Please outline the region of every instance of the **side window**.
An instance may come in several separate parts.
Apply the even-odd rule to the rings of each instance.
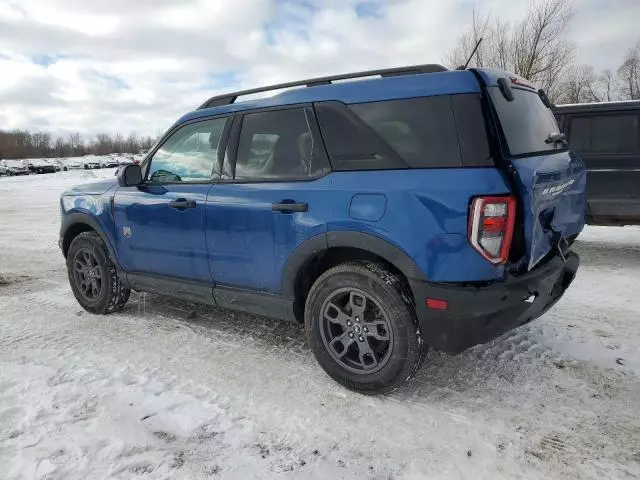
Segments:
[[[569,133],[570,147],[580,152],[607,154],[628,154],[640,151],[640,123],[638,115],[632,114],[622,114],[620,115],[604,115],[585,117],[576,117],[570,118],[570,129]]]
[[[244,114],[240,132],[234,178],[243,181],[253,181],[285,179],[290,180],[315,178],[327,171],[328,163],[314,134],[304,108],[294,108],[282,110]]]
[[[447,96],[428,97],[387,101],[352,105],[351,109],[368,125],[382,137],[405,162],[414,168],[445,167],[462,167],[462,161],[451,97]]]
[[[205,181],[212,177],[214,167],[218,167],[218,149],[227,118],[218,118],[186,125],[173,133],[154,154],[150,161],[147,177],[150,182],[167,183]]]
[[[569,148],[581,152],[586,152],[590,151],[591,135],[591,118],[583,117],[573,117],[569,116]]]
[[[639,135],[639,124],[637,115],[617,115],[611,116],[592,117],[592,132],[591,151],[598,153],[634,153],[638,151]]]

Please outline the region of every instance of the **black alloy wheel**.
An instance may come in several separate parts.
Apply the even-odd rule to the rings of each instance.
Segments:
[[[324,303],[322,307],[322,325],[321,332],[323,341],[327,349],[336,362],[344,368],[355,373],[373,373],[384,367],[392,353],[393,335],[387,314],[377,301],[362,290],[351,288],[344,288],[335,291]]]
[[[79,289],[79,293],[83,296],[85,300],[94,301],[100,296],[102,289],[102,275],[101,268],[93,252],[87,248],[82,248],[77,251],[73,261],[74,268],[73,270],[76,283]]]

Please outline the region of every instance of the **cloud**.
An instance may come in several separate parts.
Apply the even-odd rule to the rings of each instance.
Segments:
[[[227,91],[326,74],[420,63],[440,63],[471,16],[472,2],[468,0],[429,2],[421,0],[95,0],[0,0],[0,118],[4,118],[2,128],[49,128],[55,131],[91,134],[99,131],[155,134],[212,95]],[[633,19],[639,6],[635,0],[619,0],[628,10],[613,8],[599,0],[577,0],[579,9],[571,35],[578,45],[580,61],[595,63],[598,69],[609,65],[611,49],[622,54],[637,34]],[[504,0],[486,0],[481,7],[514,22],[526,12],[527,4]]]

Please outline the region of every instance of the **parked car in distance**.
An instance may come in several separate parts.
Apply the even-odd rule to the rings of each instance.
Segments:
[[[27,167],[20,165],[19,161],[14,161],[0,160],[0,175],[10,176],[23,175],[29,175],[29,170]]]
[[[52,165],[53,165],[56,172],[64,171],[68,171],[70,169],[59,159],[49,159],[48,162]]]
[[[70,170],[79,169],[83,169],[84,167],[84,159],[81,157],[70,157],[65,159],[64,163],[67,167]]]
[[[119,160],[117,157],[113,157],[109,156],[107,157],[103,157],[101,161],[101,168],[110,168],[117,167],[120,165]]]
[[[26,167],[32,173],[40,174],[49,173],[55,173],[55,166],[43,159],[26,159],[21,161],[22,166]]]
[[[84,157],[82,157],[81,163],[82,161],[82,166],[85,170],[102,168],[102,161],[100,157],[97,157],[92,155],[88,155]]]
[[[132,288],[304,323],[311,350],[326,373],[346,387],[369,395],[392,391],[414,375],[431,347],[454,355],[540,317],[560,299],[575,277],[580,259],[570,246],[584,228],[586,170],[578,154],[567,149],[545,94],[517,75],[493,69],[448,70],[440,65],[420,65],[313,79],[217,96],[178,120],[140,164],[120,167],[117,178],[78,186],[62,194],[60,240],[72,291],[82,308],[101,315],[122,309]],[[249,94],[300,86],[268,98],[241,101]]]
[[[627,101],[583,104],[559,105],[553,109],[561,130],[566,134],[570,149],[577,151],[585,163],[588,171],[587,192],[588,209],[587,216],[588,223],[602,225],[617,225],[640,224],[640,101]]]

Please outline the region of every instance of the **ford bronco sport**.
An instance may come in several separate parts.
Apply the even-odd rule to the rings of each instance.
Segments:
[[[417,371],[429,347],[453,354],[494,338],[543,314],[561,297],[574,278],[580,259],[569,247],[584,225],[586,168],[561,135],[545,94],[518,76],[491,69],[448,70],[438,65],[424,65],[320,78],[217,96],[177,121],[140,164],[122,167],[114,180],[78,186],[62,194],[60,243],[73,293],[85,310],[102,315],[120,310],[128,299],[130,290],[153,292],[258,314],[304,322],[310,346],[323,370],[344,386],[365,393],[384,393],[398,387]],[[290,89],[268,98],[237,100],[247,95],[285,88]]]

